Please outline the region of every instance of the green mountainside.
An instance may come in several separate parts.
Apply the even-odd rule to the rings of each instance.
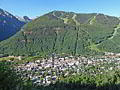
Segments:
[[[0,52],[1,54],[20,55],[47,55],[53,53],[57,53],[61,54],[61,53],[77,55],[90,55],[101,54],[105,52],[116,52],[116,53],[120,52],[120,41],[119,43],[120,37],[120,24],[119,26],[120,21],[119,18],[102,14],[93,13],[89,14],[80,14],[72,12],[57,11],[53,11],[40,17],[25,25],[24,26],[17,34],[7,40],[1,42],[0,45]]]

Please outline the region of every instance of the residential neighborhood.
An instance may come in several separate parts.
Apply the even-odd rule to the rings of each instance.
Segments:
[[[18,65],[16,68],[17,71],[23,74],[21,75],[26,79],[28,79],[32,81],[34,85],[40,86],[43,85],[48,85],[52,83],[53,84],[57,81],[58,81],[63,77],[71,76],[72,75],[76,75],[82,73],[86,73],[94,75],[99,74],[103,74],[103,73],[117,69],[120,69],[120,58],[118,57],[112,56],[114,57],[108,57],[107,55],[103,57],[90,57],[88,58],[80,56],[78,57],[73,56],[63,57],[52,56],[52,57],[33,61],[29,62],[29,61],[23,64]]]

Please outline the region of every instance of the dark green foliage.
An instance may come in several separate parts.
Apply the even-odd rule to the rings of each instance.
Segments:
[[[0,62],[0,90],[16,90],[17,86],[19,88],[21,85],[21,80],[20,76],[16,74],[16,73],[12,67],[11,65],[13,65],[9,62]]]
[[[31,81],[27,80],[25,80],[25,83],[23,77],[21,77],[21,74],[23,73],[17,73],[19,72],[15,70],[15,65],[18,65],[16,64],[11,62],[5,61],[0,61],[0,90],[31,90],[31,86],[32,87]]]
[[[39,90],[119,90],[120,88],[120,75],[119,71],[111,71],[113,72],[109,72],[102,74],[91,75],[87,74],[81,74],[73,76],[64,77],[64,79],[62,76],[61,80],[60,80],[55,84],[50,84],[52,85],[41,87],[43,86],[39,87],[39,89],[37,90],[41,89]]]

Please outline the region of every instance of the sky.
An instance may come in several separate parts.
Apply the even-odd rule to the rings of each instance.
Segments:
[[[36,16],[40,16],[44,14],[55,10],[64,11],[80,13],[101,13],[109,15],[114,16],[120,17],[120,0],[0,0],[0,8],[1,8],[13,14],[13,15],[22,16],[28,16],[32,18],[35,18]]]

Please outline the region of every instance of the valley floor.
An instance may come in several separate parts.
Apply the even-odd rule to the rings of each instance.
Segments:
[[[66,84],[71,85],[70,83],[73,83],[72,89],[74,87],[74,83],[75,83],[80,87],[82,84],[82,88],[86,87],[86,85],[88,86],[93,84],[92,88],[93,87],[94,88],[97,86],[101,87],[105,85],[103,84],[107,85],[106,83],[110,84],[109,83],[111,82],[111,84],[116,84],[114,85],[120,84],[119,81],[120,81],[119,72],[115,72],[120,70],[120,59],[118,55],[112,55],[112,52],[111,55],[101,56],[94,57],[72,56],[53,56],[49,58],[46,58],[34,59],[30,61],[25,61],[24,63],[20,63],[16,65],[15,64],[15,69],[24,79],[22,80],[29,81],[32,83],[32,87],[43,88],[51,87],[51,88],[55,87],[59,88],[58,87],[54,85],[56,85],[60,86],[56,83],[63,85],[61,88],[65,87],[66,88]],[[20,60],[10,60],[7,62],[15,63],[18,61],[22,61]],[[115,79],[114,75],[118,74],[117,79],[116,81],[110,81],[108,80]],[[73,90],[79,90],[77,87]],[[88,90],[97,90],[95,89],[87,89]],[[69,89],[61,89],[63,90],[67,90]],[[100,77],[101,79],[99,83],[99,81]],[[104,81],[107,79],[108,81]],[[36,90],[38,89],[34,89],[32,90]],[[53,90],[55,89],[51,89],[49,90]],[[60,89],[56,89],[54,90],[58,90]],[[53,87],[51,86],[52,84],[53,86]],[[44,90],[43,89],[39,89],[42,90]],[[85,89],[83,89],[83,90],[87,90]],[[89,86],[88,88],[90,88]],[[45,89],[46,90],[48,89]]]

